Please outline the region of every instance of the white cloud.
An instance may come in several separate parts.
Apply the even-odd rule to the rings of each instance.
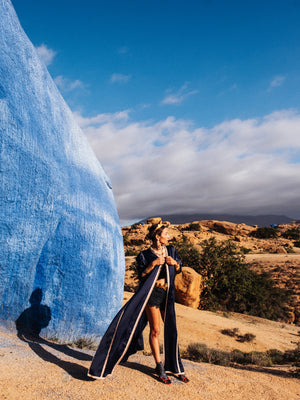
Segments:
[[[127,75],[118,73],[113,73],[110,79],[111,83],[126,83],[131,79],[131,75]]]
[[[55,78],[54,81],[58,87],[58,88],[64,92],[68,92],[72,91],[76,89],[83,89],[86,87],[85,86],[82,81],[78,80],[72,81],[67,78],[66,78],[61,75]]]
[[[274,77],[270,83],[268,90],[268,91],[272,90],[272,88],[278,87],[282,85],[286,79],[286,77],[282,75],[278,75]]]
[[[107,123],[111,123],[123,121],[128,121],[129,117],[130,110],[123,110],[125,111],[116,112],[112,114],[113,113],[105,113],[99,114],[94,117],[88,118],[81,116],[79,112],[74,112],[74,116],[77,122],[81,127],[82,128],[94,127]]]
[[[41,46],[36,47],[37,52],[39,55],[39,56],[45,64],[47,66],[48,66],[52,63],[54,58],[57,53],[53,50],[49,48],[44,44],[39,45]]]
[[[185,83],[180,89],[176,91],[168,90],[166,95],[164,99],[162,100],[161,104],[164,104],[173,105],[182,103],[185,99],[194,94],[198,93],[198,90],[188,90],[189,83]]]
[[[201,127],[195,129],[190,122],[170,117],[155,123],[146,122],[135,122],[129,119],[129,113],[127,109],[124,113],[100,114],[92,119],[84,118],[77,113],[76,117],[86,134],[95,152],[111,179],[119,212],[122,222],[149,216],[179,212],[196,212],[248,214],[277,213],[300,218],[300,113],[292,110],[275,112],[260,119],[236,120],[226,121],[209,129]]]

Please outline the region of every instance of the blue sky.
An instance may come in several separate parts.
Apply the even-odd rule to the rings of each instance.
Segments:
[[[89,140],[96,154],[111,178],[121,221],[125,222],[162,213],[185,212],[229,212],[239,214],[285,214],[294,218],[300,218],[300,164],[300,2],[295,0],[270,1],[258,0],[139,1],[65,0],[12,0],[23,28],[47,65],[49,71]]]

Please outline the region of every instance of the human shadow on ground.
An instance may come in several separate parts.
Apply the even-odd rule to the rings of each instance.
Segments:
[[[136,370],[145,374],[146,375],[150,376],[155,379],[158,380],[158,378],[154,371],[154,369],[150,367],[136,362],[127,361],[125,362],[120,363],[121,366],[131,369]]]
[[[160,382],[160,381],[155,371],[155,369],[145,365],[134,362],[127,361],[125,362],[120,364],[121,366],[135,370],[136,370],[145,374],[146,375],[151,377],[156,380]],[[178,383],[181,382],[179,378],[175,375],[177,374],[170,373],[172,374],[166,374],[170,377],[172,377],[178,380]]]
[[[16,321],[17,335],[19,339],[27,343],[32,350],[41,358],[45,361],[53,363],[63,369],[74,378],[86,381],[94,380],[87,376],[87,368],[72,362],[66,361],[59,358],[55,355],[46,350],[43,346],[45,345],[72,358],[82,361],[92,361],[92,356],[83,352],[78,351],[69,347],[65,344],[58,344],[45,339],[40,336],[41,329],[47,327],[51,319],[51,311],[49,307],[41,304],[42,298],[42,289],[37,288],[33,291],[29,300],[31,306],[22,312]]]
[[[244,370],[248,371],[255,372],[263,373],[286,378],[291,378],[292,376],[292,372],[290,371],[282,370],[278,369],[275,367],[263,367],[259,366],[243,365],[231,365],[231,368]],[[288,365],[289,368],[292,365]]]

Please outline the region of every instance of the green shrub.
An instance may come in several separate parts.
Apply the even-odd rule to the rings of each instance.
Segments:
[[[259,366],[263,366],[267,367],[268,366],[272,366],[272,361],[268,354],[266,353],[254,351],[250,353],[249,354],[249,355],[251,359],[251,364],[257,365]]]
[[[126,246],[130,244],[130,241],[128,233],[126,233],[123,237],[123,242],[124,246]]]
[[[206,344],[202,343],[193,343],[189,344],[186,351],[187,357],[189,359],[199,362],[210,362],[208,361],[209,359],[207,353],[208,352],[208,348]]]
[[[265,352],[251,351],[253,352],[243,352],[240,350],[236,349],[230,352],[209,348],[203,343],[191,343],[183,353],[185,358],[198,362],[203,362],[225,366],[229,366],[233,364],[248,365],[255,365],[265,367],[270,367],[274,365],[287,364],[292,367],[291,372],[292,376],[300,377],[300,342],[296,345],[296,349],[288,350],[283,353],[282,351],[276,349],[272,349]]]
[[[190,231],[200,231],[201,229],[201,227],[199,223],[190,223],[188,226],[183,229],[183,230]]]
[[[138,255],[138,251],[135,250],[131,248],[126,248],[125,252],[125,256],[136,256]]]
[[[255,335],[251,333],[247,333],[243,335],[241,335],[239,334],[239,330],[238,328],[234,328],[232,329],[225,329],[221,330],[221,333],[225,335],[227,335],[231,337],[235,337],[237,341],[242,342],[249,342],[253,341],[256,337]]]
[[[284,238],[293,240],[298,241],[300,240],[300,230],[297,228],[291,228],[293,229],[289,229],[281,235],[284,237]]]
[[[211,364],[213,364],[225,366],[229,366],[231,362],[231,360],[230,353],[220,350],[214,349],[210,349],[208,352],[208,356]]]
[[[98,346],[95,343],[91,338],[87,338],[83,337],[84,338],[80,338],[73,343],[72,346],[72,347],[76,347],[81,349],[96,350]]]
[[[243,335],[239,335],[238,340],[241,342],[252,342],[256,337],[257,336],[251,333],[247,333]]]
[[[134,230],[138,228],[141,224],[139,223],[135,223],[131,225],[131,229]]]
[[[191,243],[186,236],[183,235],[181,239],[177,241],[175,245],[184,267],[185,266],[190,267],[194,269],[195,271],[199,273],[200,271],[200,261],[201,257],[199,252]]]
[[[225,242],[218,243],[215,238],[211,238],[202,243],[203,250],[201,254],[197,270],[204,278],[204,288],[201,295],[201,305],[203,309],[230,311],[249,314],[275,320],[280,319],[285,319],[288,315],[288,310],[286,306],[290,298],[291,293],[276,286],[268,274],[258,274],[250,269],[245,262],[245,257],[233,242],[229,240]]]
[[[243,254],[248,254],[252,252],[252,249],[250,248],[241,247],[240,249]]]
[[[201,296],[201,308],[215,311],[220,310],[224,312],[234,312],[243,313],[273,320],[284,319],[288,317],[289,313],[287,305],[290,299],[292,293],[284,289],[277,287],[268,273],[259,274],[251,270],[245,262],[245,257],[243,253],[232,240],[218,243],[214,237],[204,241],[202,244],[202,252],[200,253],[183,234],[182,240],[177,241],[175,245],[177,249],[184,266],[190,267],[203,276],[204,282],[204,287]]]
[[[186,358],[199,362],[203,362],[220,365],[227,366],[230,364],[230,357],[229,353],[221,350],[214,349],[208,348],[206,344],[202,343],[192,343],[188,345],[185,355],[186,354]]]
[[[227,335],[231,337],[235,337],[238,334],[239,330],[238,328],[234,328],[232,329],[225,329],[221,330],[221,333],[225,335]]]
[[[249,235],[257,238],[264,239],[277,238],[278,236],[278,230],[277,228],[269,227],[260,227],[253,231]]]
[[[231,362],[239,364],[245,365],[250,363],[250,359],[248,355],[248,353],[243,352],[240,350],[236,349],[232,351],[230,356],[231,358]]]
[[[285,360],[284,353],[282,351],[275,349],[271,349],[267,351],[267,353],[271,360],[273,364],[284,364]]]

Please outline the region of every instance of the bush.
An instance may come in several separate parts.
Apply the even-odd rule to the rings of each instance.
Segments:
[[[235,337],[237,341],[242,342],[249,342],[253,341],[256,337],[255,335],[251,333],[247,333],[243,335],[241,335],[239,334],[239,330],[238,328],[234,328],[232,329],[225,329],[221,330],[221,333],[225,335],[227,335],[231,337]]]
[[[126,246],[130,244],[130,241],[128,233],[126,233],[123,237],[123,242],[124,246]]]
[[[259,352],[255,351],[251,352],[243,352],[240,350],[236,349],[230,352],[209,348],[203,343],[191,343],[183,353],[185,358],[198,362],[203,362],[227,366],[231,365],[234,363],[242,365],[256,365],[266,367],[281,364],[288,364],[293,368],[291,371],[292,375],[298,377],[300,376],[300,341],[294,350],[290,350],[283,352],[276,349],[272,349],[265,352]]]
[[[281,235],[284,237],[284,238],[293,240],[298,241],[300,240],[300,230],[296,228],[291,228],[293,229],[289,229]]]
[[[251,232],[250,235],[251,236],[262,239],[278,238],[278,230],[277,228],[269,227],[260,227],[256,230]]]
[[[257,336],[251,333],[247,333],[243,335],[239,335],[238,340],[241,342],[252,342],[256,337]]]
[[[214,349],[208,348],[206,344],[200,343],[192,343],[188,345],[186,352],[186,358],[199,362],[203,362],[220,365],[227,366],[230,364],[230,357],[229,353],[221,350]]]
[[[244,365],[247,364],[249,364],[250,360],[248,353],[245,353],[237,349],[236,349],[231,352],[231,362]]]
[[[257,365],[260,366],[272,366],[272,361],[268,354],[266,353],[254,351],[250,353],[249,354],[249,355],[251,359],[251,364]]]
[[[203,309],[230,311],[249,314],[275,320],[280,319],[288,318],[288,310],[286,306],[290,298],[291,293],[276,286],[268,274],[258,274],[250,269],[245,262],[245,257],[232,241],[218,243],[215,238],[204,241],[202,245],[203,251],[198,262],[199,264],[197,271],[205,278],[204,287],[201,297],[201,305]]]
[[[200,261],[201,257],[199,252],[190,242],[187,238],[187,237],[183,235],[181,239],[182,240],[177,241],[176,244],[176,248],[183,264],[185,266],[193,268],[195,271],[199,273],[201,268],[200,267]]]
[[[285,361],[284,354],[282,351],[275,349],[271,349],[267,351],[267,353],[271,360],[273,364],[284,364]]]
[[[139,223],[135,223],[131,225],[131,229],[134,230],[138,228],[138,226],[139,228],[141,224]]]
[[[234,328],[232,329],[225,329],[221,330],[221,333],[225,335],[227,335],[231,337],[235,337],[238,334],[239,330],[238,328]]]
[[[183,230],[190,231],[200,231],[201,229],[201,227],[199,223],[190,223],[188,226],[183,229]]]
[[[131,248],[127,248],[125,251],[125,256],[136,256],[138,255],[138,251],[135,250]]]
[[[203,343],[192,343],[188,345],[186,352],[187,358],[198,362],[209,362],[208,359],[207,353],[208,349],[207,345]]]
[[[243,254],[248,254],[252,252],[252,249],[250,248],[241,247],[240,249]]]
[[[87,338],[83,337],[84,338],[79,338],[78,340],[71,344],[72,347],[76,347],[80,349],[96,350],[98,346],[95,343],[91,338]]]

